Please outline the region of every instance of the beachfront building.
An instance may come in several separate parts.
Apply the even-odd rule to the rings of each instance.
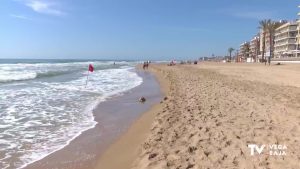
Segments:
[[[253,37],[250,42],[250,59],[251,57],[250,61],[253,62],[258,62],[259,59],[258,58],[260,51],[260,39],[259,35],[257,35]]]
[[[264,50],[264,59],[268,59],[270,56],[270,48],[272,48],[273,54],[272,56],[274,56],[274,48],[275,43],[274,39],[275,37],[274,33],[272,33],[272,37],[270,42],[270,33],[268,31],[265,33],[264,34],[264,30],[261,29],[260,32],[260,53],[259,58],[260,60],[263,59],[262,57],[263,51],[263,47],[265,46]],[[281,25],[283,25],[288,22],[285,20],[281,20],[276,23],[279,23]],[[265,45],[263,45],[263,44],[265,40]],[[264,36],[265,34],[265,38]]]
[[[238,57],[236,58],[236,62],[250,62],[252,61],[249,61],[250,55],[250,44],[249,42],[245,42],[241,44],[239,50]]]
[[[260,52],[258,59],[259,57],[260,62],[262,60],[263,46],[263,42],[265,41],[264,57],[264,59],[268,58],[270,55],[270,35],[267,31],[265,34],[265,38],[264,36],[264,32],[261,28],[259,35],[260,42],[258,43],[260,43],[259,48],[260,48],[259,52],[260,50],[259,54]]]
[[[275,33],[275,37],[274,42],[275,40],[274,51],[274,58],[277,59],[292,58],[297,57],[297,39],[298,29],[298,23],[296,22],[288,22],[284,24],[276,29]]]
[[[243,42],[241,45],[240,43],[239,50],[236,51],[238,51],[237,55],[235,59],[236,62],[242,62],[242,58],[243,54],[242,55],[243,47]]]
[[[297,31],[297,46],[296,55],[299,59],[300,55],[300,11],[298,14],[299,19],[297,21],[297,26],[298,24]],[[299,7],[300,9],[300,6],[298,6]]]

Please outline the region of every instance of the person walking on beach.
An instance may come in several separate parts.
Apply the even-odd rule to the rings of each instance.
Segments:
[[[149,68],[148,67],[149,64],[147,60],[145,63],[144,61],[143,68],[144,70]]]
[[[266,66],[267,60],[268,59],[264,59],[265,66]]]
[[[145,71],[146,64],[145,66],[145,61],[143,64],[143,68]]]

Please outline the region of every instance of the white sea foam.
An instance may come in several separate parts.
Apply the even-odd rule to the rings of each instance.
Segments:
[[[8,71],[0,70],[0,82],[18,81],[21,80],[27,80],[36,78],[37,74],[34,72],[28,72],[12,71]]]
[[[17,81],[34,79],[38,77],[43,77],[59,75],[69,73],[71,73],[78,70],[85,70],[88,64],[93,64],[96,68],[100,66],[102,69],[106,67],[106,68],[110,68],[113,63],[114,62],[72,62],[70,63],[42,63],[30,64],[26,63],[10,64],[0,64],[0,83],[3,82]],[[122,65],[126,64],[126,62],[119,62],[118,65]]]
[[[137,74],[131,70],[132,67],[108,67],[113,64],[106,62],[104,63],[94,63],[96,68],[95,72],[89,74],[89,78],[87,86],[85,88],[86,78],[86,67],[87,63],[75,63],[47,64],[15,64],[9,66],[0,64],[0,72],[7,71],[11,72],[16,71],[25,72],[23,71],[39,73],[56,70],[61,71],[75,71],[66,75],[62,74],[54,78],[49,77],[38,80],[23,82],[17,85],[13,83],[0,84],[0,152],[5,154],[0,159],[0,168],[21,168],[50,154],[64,147],[72,140],[86,130],[94,127],[96,123],[93,116],[92,111],[95,105],[109,97],[131,89],[142,83],[142,79]],[[14,76],[15,79],[19,79]]]

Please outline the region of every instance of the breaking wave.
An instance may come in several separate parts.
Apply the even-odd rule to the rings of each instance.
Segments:
[[[39,64],[0,64],[0,82],[7,82],[0,85],[0,168],[21,168],[46,156],[66,146],[72,140],[84,131],[93,127],[96,125],[92,111],[95,105],[111,96],[120,94],[133,88],[141,84],[143,80],[133,71],[134,67],[129,63],[123,63],[115,65],[110,62],[92,62],[96,70],[89,75],[89,81],[86,87],[87,61],[80,63],[57,63],[53,64],[47,63]],[[22,81],[21,83],[16,81]]]

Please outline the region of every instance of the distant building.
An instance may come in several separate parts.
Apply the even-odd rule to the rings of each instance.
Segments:
[[[248,57],[249,59],[250,57],[250,44],[249,42],[245,42],[241,44],[240,47],[239,51],[238,56],[236,59],[236,62],[246,62]]]
[[[264,55],[264,59],[268,59],[266,58],[270,57],[270,48],[272,47],[274,48],[275,40],[274,42],[274,37],[271,38],[272,40],[270,43],[270,33],[268,32],[265,33],[265,39],[264,39],[263,34],[264,36],[264,32],[261,28],[260,33],[260,52],[259,59],[262,59],[263,47],[263,43],[264,41],[265,40],[265,46]],[[277,22],[281,24],[282,25],[283,25],[288,22],[285,20],[281,20]],[[274,51],[274,49],[272,49],[273,53]]]
[[[223,61],[225,57],[223,56],[211,56],[213,57],[208,57],[207,61],[220,62],[222,62]]]
[[[296,53],[296,57],[300,57],[300,11],[298,14],[299,19],[297,21],[298,26],[297,31],[298,31],[297,34],[297,46]],[[300,6],[298,6],[299,7],[300,9]]]
[[[293,22],[289,22],[283,25],[276,29],[275,38],[275,43],[274,58],[280,60],[298,60],[300,57],[300,21],[299,19]],[[300,19],[300,13],[299,11],[298,16]]]
[[[260,29],[258,34],[252,38],[250,42],[246,42],[241,44],[234,57],[236,62],[259,62],[264,61],[261,59],[265,59],[265,62],[270,56],[274,60],[281,61],[279,60],[292,61],[300,61],[300,11],[298,14],[299,19],[295,21],[289,22],[285,20],[276,21],[276,26],[279,26],[275,31],[271,29],[272,37],[267,29],[265,33],[263,29]],[[300,4],[298,7],[300,8]],[[262,57],[264,54],[264,58]]]
[[[259,50],[260,52],[259,59],[262,59],[263,47],[263,43],[265,40],[265,44],[264,57],[265,59],[270,56],[270,41],[269,43],[270,39],[270,35],[267,31],[265,34],[265,38],[263,35],[264,35],[264,31],[261,29],[259,34],[260,42],[260,50]]]
[[[251,39],[250,44],[250,56],[253,60],[253,62],[257,62],[259,61],[259,57],[258,57],[260,53],[260,38],[259,34],[255,36]]]
[[[209,57],[201,57],[203,58],[199,58],[199,61],[207,61]]]
[[[274,42],[275,40],[274,51],[274,58],[276,59],[281,58],[285,58],[296,57],[297,55],[297,41],[298,27],[298,23],[296,22],[288,22],[276,29],[275,33],[275,37]]]

